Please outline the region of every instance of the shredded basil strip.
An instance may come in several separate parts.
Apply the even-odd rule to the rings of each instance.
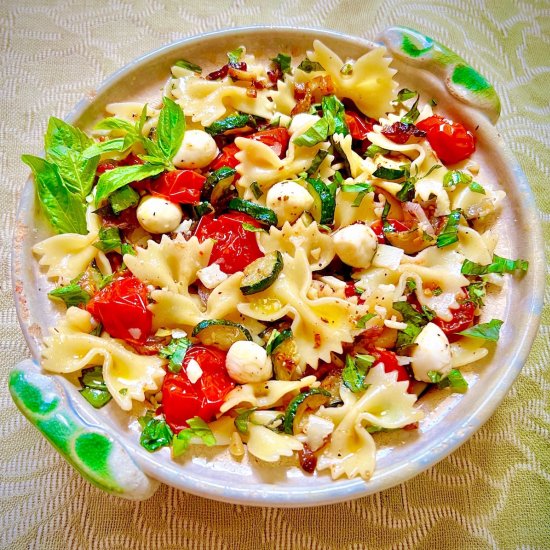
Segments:
[[[346,355],[345,366],[342,372],[342,381],[347,388],[354,393],[364,390],[366,387],[364,382],[370,365],[366,366],[368,362],[362,361],[360,365],[351,355]]]
[[[206,446],[214,446],[217,440],[206,422],[198,416],[187,420],[187,423],[189,427],[182,430],[172,438],[172,453],[173,457],[178,457],[185,453],[189,448],[192,437],[199,437]]]
[[[403,123],[410,124],[414,124],[414,123],[418,118],[420,114],[420,113],[417,107],[419,102],[419,99],[420,95],[417,95],[417,98],[410,110],[401,118],[401,122]]]
[[[173,338],[168,345],[161,349],[159,353],[161,357],[169,359],[169,363],[168,367],[170,371],[176,374],[180,372],[187,351],[191,344],[190,340],[185,337],[181,338]]]
[[[469,184],[469,189],[475,193],[486,194],[486,192],[485,190],[478,182],[472,181],[473,182]]]
[[[139,203],[140,195],[132,188],[128,184],[115,191],[108,199],[114,214],[117,215],[128,208],[135,206]]]
[[[237,415],[234,420],[235,426],[240,433],[248,433],[248,425],[249,419],[252,413],[257,410],[257,406],[249,409],[236,409]]]
[[[291,72],[291,58],[289,55],[278,53],[276,57],[270,60],[278,65],[283,73],[290,74]]]
[[[240,47],[228,52],[227,53],[228,60],[230,64],[234,64],[238,63],[244,51],[242,47]]]
[[[172,441],[173,436],[173,432],[165,421],[160,419],[151,418],[144,427],[140,437],[140,443],[148,452],[153,452],[165,446],[169,446]]]
[[[409,179],[404,182],[401,188],[396,194],[397,199],[402,202],[407,202],[412,201],[415,195],[415,185],[413,179]]]
[[[48,293],[48,297],[63,301],[67,308],[74,306],[78,306],[87,304],[91,297],[90,294],[83,289],[76,283],[73,283],[66,286],[54,289]]]
[[[93,244],[93,246],[104,252],[109,252],[115,250],[120,249],[121,243],[120,233],[118,227],[101,227],[98,234],[99,240]]]
[[[200,73],[202,72],[202,68],[198,65],[189,61],[183,59],[176,62],[175,66],[189,70],[196,73]]]
[[[445,378],[438,383],[438,387],[441,389],[449,387],[455,392],[460,393],[465,393],[468,388],[468,383],[464,378],[461,372],[457,369],[452,369]]]
[[[447,171],[443,177],[443,183],[444,187],[455,186],[459,184],[470,184],[472,181],[472,176],[462,171],[458,170],[451,170]]]
[[[458,227],[462,213],[461,209],[454,209],[450,214],[444,229],[437,237],[437,247],[440,248],[447,246],[456,242],[458,242]]]
[[[237,114],[231,115],[223,119],[216,121],[204,129],[209,135],[215,136],[226,132],[232,130],[249,126],[256,129],[256,121],[250,114],[238,113]]]
[[[528,270],[529,262],[521,259],[513,260],[498,256],[494,253],[492,263],[487,265],[482,265],[465,259],[460,272],[465,275],[485,275],[491,273],[497,273],[501,274],[506,273],[513,273],[517,270],[525,272]]]
[[[298,66],[297,68],[307,73],[309,73],[315,71],[324,71],[324,69],[321,64],[317,63],[319,62],[314,62],[310,60],[306,57]]]
[[[412,91],[406,88],[403,88],[398,92],[397,99],[398,102],[402,102],[412,98],[413,97],[417,95],[417,91]]]
[[[79,378],[79,381],[82,387],[79,391],[84,398],[95,408],[101,408],[110,401],[112,397],[108,390],[103,377],[103,368],[99,366],[83,369]]]
[[[398,169],[388,168],[381,165],[378,165],[377,169],[374,171],[373,176],[377,178],[392,181],[405,177],[407,173],[405,169]]]
[[[373,318],[376,317],[376,313],[368,313],[360,318],[356,323],[356,327],[359,328],[365,328],[367,323]]]
[[[382,154],[382,155],[386,154],[390,151],[388,150],[373,144],[372,144],[367,148],[366,152],[366,156],[372,158],[376,156],[378,154]]]
[[[489,322],[476,325],[458,333],[463,336],[491,341],[495,342],[499,340],[500,331],[503,321],[497,319],[493,319]]]
[[[322,162],[328,156],[328,151],[322,149],[318,151],[318,152],[314,158],[311,165],[308,169],[306,173],[308,177],[314,176]]]

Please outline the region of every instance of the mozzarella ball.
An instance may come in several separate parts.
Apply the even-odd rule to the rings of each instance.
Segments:
[[[447,337],[439,326],[433,323],[428,323],[422,330],[415,340],[415,344],[411,356],[411,364],[414,376],[418,381],[431,382],[428,371],[437,371],[443,378],[449,373],[452,368],[451,357],[451,348]]]
[[[138,222],[145,231],[156,234],[165,233],[173,231],[180,225],[182,218],[182,210],[179,205],[171,202],[164,198],[148,195],[141,200],[136,212]]]
[[[376,251],[378,242],[377,237],[373,231],[369,226],[362,224],[353,224],[340,229],[332,235],[336,253],[343,262],[353,267],[360,268],[365,268],[369,267]]]
[[[201,130],[186,130],[182,143],[179,149],[173,159],[173,163],[176,168],[185,168],[192,169],[203,168],[209,165],[217,156],[219,151],[215,141],[209,134]]]
[[[266,197],[266,205],[276,213],[279,227],[283,225],[287,220],[290,223],[294,222],[303,212],[309,210],[313,205],[314,200],[310,193],[304,187],[293,181],[284,181],[275,184],[269,190]]]
[[[272,366],[270,358],[267,355],[266,350],[254,342],[248,341],[236,341],[229,349],[226,358],[226,368],[229,375],[233,380],[241,384],[249,383],[262,382],[269,380],[272,375]]]

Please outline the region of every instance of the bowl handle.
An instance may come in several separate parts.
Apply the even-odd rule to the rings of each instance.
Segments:
[[[86,479],[99,488],[111,494],[133,500],[143,500],[149,498],[158,488],[159,483],[146,475],[136,464],[122,445],[111,435],[99,428],[88,424],[79,416],[65,390],[53,377],[42,374],[39,365],[28,358],[16,365],[9,375],[9,388],[12,398],[19,409],[64,458],[70,464]]]
[[[394,56],[411,66],[427,70],[445,81],[445,85],[452,96],[483,113],[494,125],[497,121],[500,115],[501,106],[499,97],[494,88],[482,75],[473,68],[460,56],[445,46],[429,37],[415,30],[405,27],[396,26],[385,29],[378,38],[383,42]]]

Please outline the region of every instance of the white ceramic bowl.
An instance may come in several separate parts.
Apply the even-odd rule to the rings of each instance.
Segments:
[[[494,412],[523,366],[537,330],[542,302],[544,265],[542,241],[533,198],[525,177],[493,126],[501,109],[494,89],[456,54],[430,39],[409,29],[395,28],[385,30],[380,37],[394,56],[400,85],[438,98],[438,111],[460,118],[469,128],[477,128],[478,147],[475,156],[487,177],[492,177],[507,193],[504,211],[496,226],[500,236],[497,253],[512,258],[520,257],[530,261],[530,269],[523,278],[511,279],[489,306],[491,314],[505,321],[496,353],[465,373],[470,386],[466,395],[433,392],[420,402],[427,415],[417,431],[382,434],[378,439],[377,467],[371,480],[332,480],[329,475],[306,475],[292,461],[282,467],[233,461],[227,453],[209,449],[176,462],[172,461],[166,448],[152,455],[140,446],[138,433],[129,424],[129,417],[111,404],[99,411],[90,407],[78,396],[76,387],[62,377],[42,373],[38,365],[42,337],[61,314],[46,297],[47,282],[31,252],[31,246],[49,234],[47,225],[37,212],[32,180],[25,185],[18,215],[13,262],[13,284],[20,323],[34,359],[15,366],[10,377],[10,390],[19,408],[82,475],[105,490],[128,498],[145,499],[156,489],[157,480],[197,495],[224,501],[252,505],[281,506],[311,506],[337,502],[368,495],[405,481],[441,460],[469,438]],[[294,59],[302,58],[317,37],[342,56],[356,58],[374,46],[373,42],[328,31],[298,28],[252,27],[213,33],[182,40],[137,59],[110,77],[93,95],[80,102],[66,119],[86,129],[102,116],[106,103],[158,97],[172,64],[182,57],[207,66],[221,64],[226,52],[244,43],[249,51],[274,58],[278,51],[292,54]]]

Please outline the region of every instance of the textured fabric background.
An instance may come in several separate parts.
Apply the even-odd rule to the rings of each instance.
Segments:
[[[61,549],[178,548],[224,549],[457,548],[550,548],[550,380],[549,311],[544,313],[541,331],[525,368],[506,399],[488,423],[463,447],[433,468],[405,484],[368,498],[343,504],[304,510],[273,510],[229,505],[202,499],[165,487],[146,503],[132,503],[107,496],[81,479],[53,450],[18,412],[5,390],[9,366],[29,354],[18,327],[11,294],[9,256],[18,195],[29,170],[18,160],[22,152],[39,154],[48,115],[64,116],[74,104],[109,74],[144,52],[185,36],[228,27],[262,23],[319,26],[371,38],[388,24],[405,24],[431,35],[464,56],[494,84],[503,101],[503,116],[497,125],[519,160],[536,194],[547,243],[550,239],[549,153],[550,149],[550,5],[549,1],[383,0],[290,0],[249,2],[245,0],[178,1],[156,0],[0,0],[0,174],[0,510],[0,547],[5,548]]]

